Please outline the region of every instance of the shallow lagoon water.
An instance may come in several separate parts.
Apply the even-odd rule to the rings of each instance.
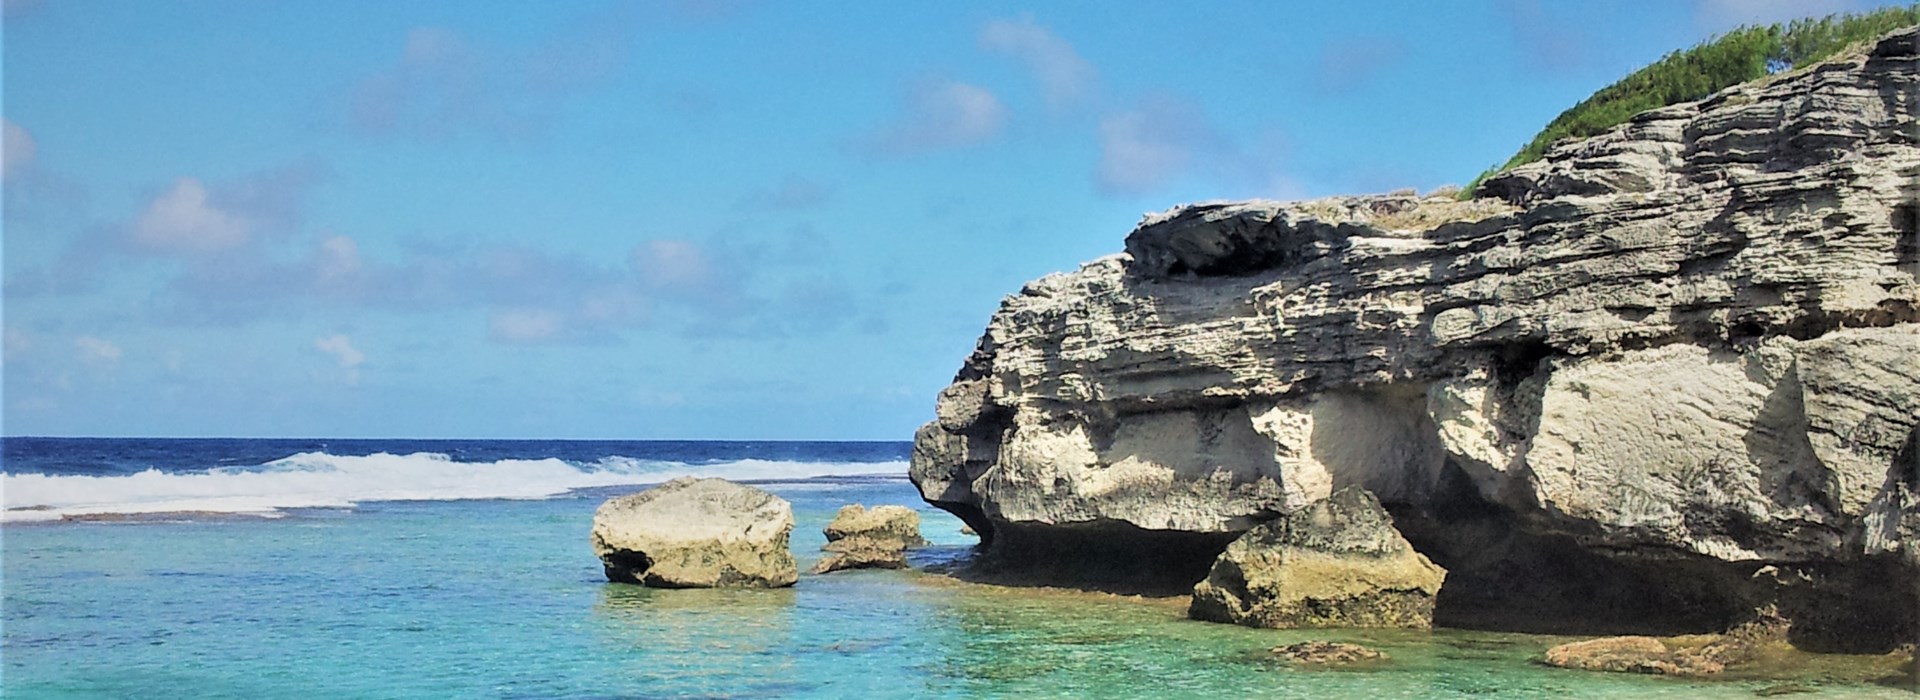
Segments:
[[[1750,698],[1761,692],[1808,691],[1798,697],[1915,698],[1904,689],[1826,679],[1859,675],[1864,659],[1815,658],[1791,685],[1776,679],[1703,681],[1569,671],[1538,666],[1532,659],[1562,638],[1480,632],[1332,632],[1258,630],[1184,620],[1180,603],[1083,592],[986,586],[917,571],[863,571],[804,577],[794,589],[766,591],[654,590],[605,582],[586,540],[594,506],[626,487],[583,491],[552,499],[367,503],[356,509],[295,511],[280,519],[205,515],[158,521],[10,525],[4,529],[4,691],[9,698],[113,697],[626,698],[684,697],[1361,698]],[[921,564],[962,555],[973,541],[950,515],[927,508],[902,479],[829,479],[762,484],[795,504],[794,547],[804,571],[825,539],[819,531],[843,503],[898,503],[920,508],[933,548],[915,555]],[[1386,650],[1393,660],[1365,670],[1298,670],[1267,660],[1265,648],[1307,639],[1353,640]]]

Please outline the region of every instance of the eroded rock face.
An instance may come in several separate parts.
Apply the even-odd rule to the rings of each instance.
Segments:
[[[1321,501],[1251,529],[1228,546],[1205,581],[1195,587],[1189,613],[1192,618],[1270,628],[1321,627],[1388,627],[1425,628],[1431,626],[1435,599],[1447,574],[1418,552],[1394,529],[1392,519],[1373,495],[1357,487],[1348,487]]]
[[[855,568],[903,568],[907,566],[905,555],[907,549],[927,545],[919,531],[920,519],[918,513],[906,507],[895,505],[881,505],[870,509],[856,504],[842,507],[823,532],[829,541],[822,549],[829,553],[819,561],[813,570],[815,574]]]
[[[789,502],[755,488],[718,479],[683,477],[642,492],[610,499],[596,510],[591,537],[595,554],[602,560],[608,580],[668,588],[746,587],[785,587],[797,582],[797,566],[789,550],[789,536],[794,522]]]
[[[1905,591],[1920,589],[1920,437],[1920,241],[1916,241],[1920,30],[1883,38],[1867,53],[1730,89],[1702,101],[1652,111],[1600,137],[1557,145],[1543,160],[1491,178],[1472,202],[1401,195],[1190,205],[1148,217],[1126,240],[1126,252],[1032,282],[1004,302],[916,441],[911,474],[927,500],[962,517],[992,551],[1046,549],[1050,533],[1173,533],[1218,543],[1348,486],[1366,487],[1390,507],[1433,518],[1438,531],[1458,511],[1620,560],[1640,587],[1699,586],[1691,600],[1719,599],[1729,608],[1777,602],[1771,589],[1842,592],[1892,573]],[[1899,596],[1855,608],[1888,639],[1913,638],[1920,601]],[[1797,572],[1786,589],[1751,576],[1768,565]],[[1435,560],[1473,560],[1472,552],[1433,552]]]

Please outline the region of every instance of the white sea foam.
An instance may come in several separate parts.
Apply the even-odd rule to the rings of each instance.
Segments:
[[[291,508],[350,508],[361,502],[408,500],[539,499],[558,496],[580,488],[659,483],[682,476],[709,476],[740,480],[758,480],[905,473],[906,465],[900,462],[851,463],[744,460],[701,465],[611,457],[583,465],[556,459],[460,462],[436,453],[341,456],[317,452],[298,454],[256,467],[215,469],[204,473],[165,473],[155,470],[116,476],[5,474],[0,522],[52,520],[73,516],[202,512],[276,516]]]

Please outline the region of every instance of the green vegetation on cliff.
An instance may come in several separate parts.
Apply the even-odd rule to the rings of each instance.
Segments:
[[[1857,43],[1872,39],[1894,29],[1920,23],[1920,4],[1889,8],[1862,14],[1844,14],[1758,27],[1742,27],[1686,50],[1676,51],[1606,87],[1559,115],[1506,163],[1482,173],[1462,192],[1469,195],[1485,177],[1539,159],[1554,142],[1564,138],[1583,138],[1596,135],[1644,111],[1703,98],[1728,87],[1831,58]]]

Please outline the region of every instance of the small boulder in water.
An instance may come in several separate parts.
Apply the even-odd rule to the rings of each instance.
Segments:
[[[856,504],[842,507],[824,532],[829,541],[822,549],[829,553],[812,569],[815,574],[853,568],[906,568],[905,549],[927,545],[919,533],[920,517],[912,509],[896,505],[882,505],[870,509]]]
[[[1315,640],[1274,648],[1270,650],[1277,658],[1300,665],[1323,666],[1345,665],[1368,661],[1384,660],[1388,657],[1383,652],[1356,644]]]
[[[789,548],[789,536],[794,522],[790,503],[762,490],[721,479],[682,477],[645,491],[609,499],[595,513],[591,541],[609,580],[664,588],[789,587],[797,581],[797,567]]]
[[[1309,506],[1253,528],[1231,543],[1216,561],[1207,579],[1196,585],[1188,614],[1191,618],[1271,628],[1318,627],[1430,627],[1435,599],[1447,573],[1418,552],[1394,529],[1391,517],[1369,491],[1351,486]]]

